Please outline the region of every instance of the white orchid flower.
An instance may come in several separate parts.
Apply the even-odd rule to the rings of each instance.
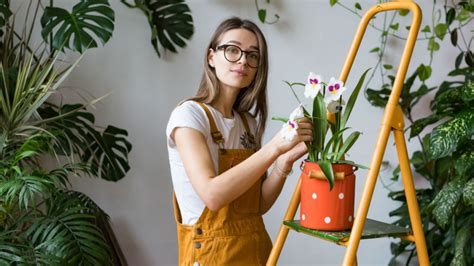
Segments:
[[[328,103],[327,104],[327,110],[332,113],[336,113],[341,111],[343,106],[345,105],[345,101],[343,99],[340,103],[339,100],[335,100],[337,101],[332,101]]]
[[[298,125],[296,121],[288,120],[288,122],[283,125],[283,138],[288,141],[291,141],[297,134]]]
[[[301,104],[290,114],[289,119],[289,120],[294,121],[296,121],[298,119],[304,118],[304,113],[302,105]]]
[[[342,94],[346,89],[343,82],[333,77],[330,80],[329,84],[327,85],[327,89],[325,95],[325,99],[324,99],[326,103],[330,103],[330,102],[339,100],[339,99]]]
[[[312,97],[310,98],[314,99],[315,98],[321,89],[322,87],[322,80],[323,80],[322,76],[316,74],[312,72],[310,72],[308,77],[307,79],[307,83],[305,87],[305,91],[304,94],[306,98]]]

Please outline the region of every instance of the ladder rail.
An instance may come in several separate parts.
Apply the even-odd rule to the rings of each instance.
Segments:
[[[374,153],[372,159],[364,188],[358,208],[349,240],[348,247],[343,261],[343,265],[354,265],[356,254],[360,241],[364,224],[367,217],[368,211],[375,187],[376,182],[385,150],[392,127],[394,116],[402,89],[408,67],[421,23],[422,14],[419,6],[412,1],[405,0],[403,1],[381,3],[369,9],[363,17],[361,21],[341,74],[340,79],[344,81],[347,77],[364,34],[370,19],[378,13],[395,10],[409,10],[413,13],[411,26],[398,69],[390,97],[386,106]]]
[[[411,0],[397,0],[393,2],[381,3],[370,8],[362,18],[339,77],[342,82],[346,81],[354,61],[369,22],[376,13],[397,10],[409,10],[413,13],[411,26],[398,69],[390,97],[386,106],[381,126],[364,188],[349,239],[344,244],[347,248],[342,265],[357,265],[356,253],[361,239],[363,228],[367,218],[368,211],[375,187],[377,178],[390,133],[393,130],[402,172],[402,177],[405,188],[413,234],[400,238],[415,242],[419,259],[420,265],[430,265],[417,201],[403,131],[404,125],[402,113],[398,103],[407,71],[421,23],[422,13],[420,7]],[[282,223],[275,243],[266,265],[276,265],[288,233],[289,228]],[[287,211],[284,220],[293,220],[299,204],[301,177],[294,192]],[[327,114],[330,119],[331,114]]]

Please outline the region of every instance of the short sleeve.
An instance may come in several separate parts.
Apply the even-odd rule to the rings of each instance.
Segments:
[[[209,132],[210,132],[208,119],[203,109],[196,103],[192,101],[188,101],[183,103],[174,109],[171,114],[167,125],[166,132],[168,144],[169,147],[174,148],[175,146],[175,142],[172,136],[173,131],[177,128],[181,127],[192,128],[201,132],[207,138]]]

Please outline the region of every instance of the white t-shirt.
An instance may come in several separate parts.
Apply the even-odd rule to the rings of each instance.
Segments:
[[[218,172],[218,145],[214,143],[211,135],[209,121],[204,110],[195,101],[187,101],[174,109],[168,122],[166,130],[168,152],[173,185],[176,196],[181,213],[182,219],[182,223],[191,225],[196,223],[204,209],[205,205],[194,189],[185,171],[184,166],[174,141],[171,136],[175,128],[182,127],[192,128],[199,131],[204,135],[208,145],[217,175]],[[210,105],[206,105],[213,117],[217,127],[223,136],[225,149],[233,149],[256,148],[248,146],[248,138],[242,121],[237,111],[233,110],[233,119],[226,118],[217,110]],[[256,120],[248,114],[246,114],[251,133],[255,136],[256,128]]]

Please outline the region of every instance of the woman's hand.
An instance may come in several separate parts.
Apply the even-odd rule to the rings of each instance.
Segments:
[[[306,144],[303,142],[301,142],[295,146],[290,150],[283,154],[278,157],[275,163],[278,164],[279,169],[280,169],[285,172],[291,172],[291,170],[295,161],[299,159],[304,155],[307,154],[308,149],[307,148]]]
[[[284,138],[284,128],[281,129],[277,134],[271,141],[271,142],[275,147],[279,155],[284,154],[291,150],[300,143],[304,146],[304,142],[308,141],[312,141],[312,124],[310,118],[303,118],[298,120],[297,119],[298,127],[296,133],[292,140],[288,140]],[[298,158],[302,156],[306,151],[303,151],[301,147],[295,150],[290,153],[295,156],[302,152],[302,153]]]

